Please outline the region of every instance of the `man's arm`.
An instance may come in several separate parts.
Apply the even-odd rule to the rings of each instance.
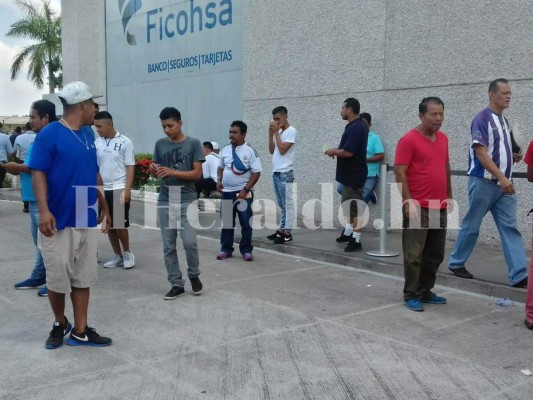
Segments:
[[[509,194],[514,194],[515,191],[511,180],[506,177],[500,170],[496,165],[492,159],[488,154],[486,147],[478,143],[474,143],[473,146],[476,157],[480,162],[484,169],[485,169],[490,173],[497,178],[503,191]]]
[[[251,175],[250,179],[246,185],[245,185],[244,189],[240,191],[237,195],[237,199],[245,199],[248,194],[250,191],[252,189],[259,179],[261,173],[260,172],[256,172]]]
[[[131,191],[133,183],[134,177],[134,172],[135,166],[133,165],[127,165],[126,168],[126,185],[125,189],[123,193],[123,197],[122,201],[125,203],[129,202],[131,199]]]
[[[401,193],[403,202],[405,202],[406,211],[410,219],[413,218],[418,218],[418,212],[415,204],[410,201],[412,199],[410,193],[407,180],[406,173],[408,169],[408,165],[402,165],[394,164],[394,170],[395,178],[398,186]]]
[[[325,151],[325,154],[331,157],[335,157],[336,156],[340,158],[349,158],[353,156],[353,153],[347,152],[346,150],[342,149],[329,149]]]
[[[193,164],[193,169],[188,171],[184,171],[174,170],[170,168],[166,167],[157,167],[157,175],[162,178],[166,178],[173,177],[178,178],[184,180],[196,181],[201,179],[202,175],[202,161],[194,161]]]
[[[223,188],[222,177],[223,173],[223,169],[219,167],[218,166],[217,173],[217,191],[219,191],[220,192]]]
[[[526,172],[527,179],[529,182],[533,182],[533,163],[532,165],[528,165],[527,170],[527,174]]]
[[[102,232],[107,233],[110,228],[112,223],[108,206],[107,202],[105,198],[103,186],[103,181],[99,172],[97,174],[97,194],[98,198],[99,206],[102,211],[103,221],[104,223],[102,227]]]
[[[279,152],[283,155],[290,149],[293,144],[294,143],[286,142],[282,142],[281,137],[279,130],[274,133],[273,138],[275,141],[278,148]],[[274,150],[273,149],[271,153],[272,155]],[[274,147],[273,145],[272,143],[272,147]],[[269,150],[270,152],[270,148],[269,146]]]
[[[379,162],[383,161],[385,157],[385,154],[383,153],[379,153],[369,158],[367,158],[366,162],[370,163]]]
[[[21,173],[26,173],[30,174],[32,173],[28,166],[25,164],[20,164],[13,162],[9,162],[7,163],[2,165],[2,166],[5,170],[13,175],[18,175]]]
[[[49,210],[47,199],[47,175],[43,172],[35,170],[32,170],[32,184],[39,212],[39,229],[42,234],[48,237],[52,237],[57,229],[56,222],[54,217]]]

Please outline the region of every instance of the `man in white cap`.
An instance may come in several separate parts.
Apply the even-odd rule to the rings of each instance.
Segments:
[[[86,345],[98,347],[111,345],[111,339],[98,335],[94,329],[88,326],[87,318],[90,288],[97,281],[97,237],[95,228],[97,224],[97,197],[105,221],[102,231],[107,232],[110,225],[109,211],[104,197],[97,187],[102,185],[98,167],[93,135],[86,133],[82,126],[93,124],[95,111],[93,97],[88,86],[82,82],[73,82],[65,86],[59,94],[64,107],[63,118],[58,122],[53,122],[44,128],[35,140],[29,167],[32,171],[34,191],[39,211],[39,223],[41,250],[47,271],[48,296],[55,320],[46,344],[46,349],[54,349],[63,345],[63,338],[70,332],[67,344],[73,346]],[[65,296],[70,293],[74,317],[74,328],[65,317]]]
[[[210,193],[216,190],[217,173],[220,162],[220,157],[218,154],[220,147],[217,142],[209,142],[207,141],[202,143],[205,157],[205,161],[202,165],[202,179],[196,182],[197,197],[198,195],[198,198],[203,191],[206,197],[210,197]]]

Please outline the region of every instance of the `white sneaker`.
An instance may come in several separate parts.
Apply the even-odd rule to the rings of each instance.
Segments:
[[[132,268],[135,264],[135,257],[133,253],[126,251],[123,254],[123,267],[124,269],[128,269]]]
[[[104,264],[104,267],[107,268],[113,268],[118,266],[122,266],[124,262],[123,257],[119,255],[115,254],[114,258]]]

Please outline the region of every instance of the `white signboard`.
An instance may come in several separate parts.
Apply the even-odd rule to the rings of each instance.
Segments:
[[[167,105],[181,110],[185,133],[201,140],[214,140],[222,145],[227,143],[229,124],[233,120],[242,118],[242,0],[107,0],[106,5],[107,92],[108,110],[113,116],[116,128],[134,141],[136,152],[152,152],[155,141],[163,135],[158,114]]]

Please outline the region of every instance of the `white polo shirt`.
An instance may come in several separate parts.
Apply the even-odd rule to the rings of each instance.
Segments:
[[[104,190],[117,190],[126,188],[126,166],[135,165],[135,158],[133,146],[131,140],[117,131],[115,137],[108,139],[99,136],[95,141],[95,145],[97,152],[97,158],[100,171],[104,186]]]
[[[219,166],[223,171],[222,184],[223,182],[223,192],[233,192],[242,190],[250,180],[252,173],[261,172],[262,168],[260,160],[257,151],[251,146],[246,143],[236,147],[235,151],[237,155],[247,169],[250,168],[246,173],[240,175],[233,173],[232,168],[233,159],[232,144],[223,148],[220,154],[220,162]]]

